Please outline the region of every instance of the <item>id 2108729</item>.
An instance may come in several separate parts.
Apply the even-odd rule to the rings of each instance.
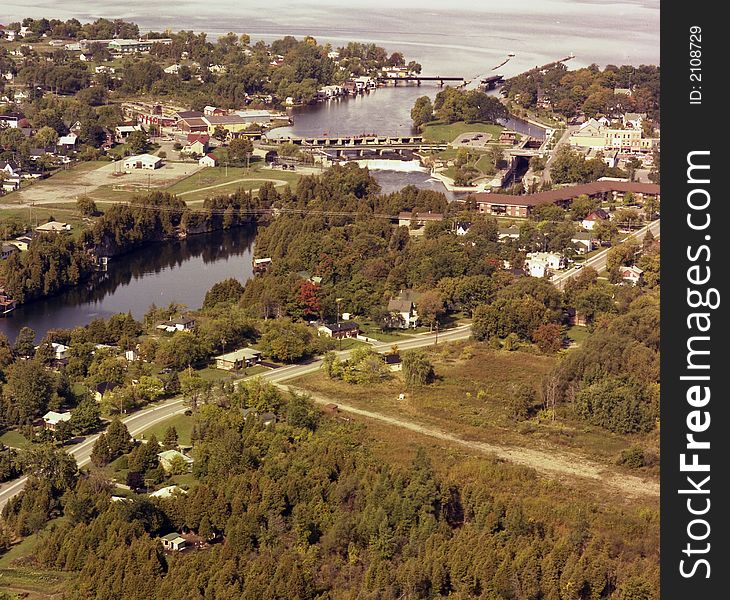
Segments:
[[[695,25],[689,27],[689,79],[691,86],[689,94],[689,103],[695,105],[702,105],[702,27]]]

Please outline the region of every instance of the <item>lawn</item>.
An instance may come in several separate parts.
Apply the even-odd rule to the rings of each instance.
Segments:
[[[147,440],[153,433],[159,441],[163,441],[166,430],[170,427],[175,427],[178,434],[178,443],[182,445],[191,445],[191,438],[190,436],[194,417],[183,414],[178,414],[162,421],[145,430],[142,434]]]
[[[447,124],[439,122],[434,122],[423,127],[423,136],[425,141],[443,142],[451,143],[459,136],[465,133],[473,132],[490,133],[493,139],[497,139],[504,127],[499,125],[483,123],[467,123],[462,121],[457,123]]]
[[[31,442],[27,438],[17,431],[13,430],[9,430],[0,435],[0,443],[6,446],[14,448],[26,448]]]
[[[228,167],[219,166],[206,168],[177,182],[166,189],[167,192],[177,194],[188,203],[200,201],[212,196],[227,193],[232,193],[241,188],[248,190],[258,189],[268,180],[275,180],[275,186],[282,186],[286,183],[295,184],[300,178],[300,174],[283,171],[274,171],[260,168]]]
[[[571,326],[567,332],[567,336],[570,340],[578,345],[582,344],[589,336],[589,331],[587,327],[583,326]]]

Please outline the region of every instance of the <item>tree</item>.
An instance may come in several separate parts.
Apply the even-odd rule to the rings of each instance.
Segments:
[[[532,336],[533,341],[537,344],[539,349],[545,353],[556,353],[562,346],[562,337],[560,325],[556,323],[548,323],[540,325],[533,333]]]
[[[59,136],[56,130],[48,126],[44,126],[37,131],[34,137],[35,141],[39,148],[47,149],[51,148],[55,149]]]
[[[73,486],[78,473],[75,459],[64,451],[56,449],[52,445],[45,444],[38,446],[32,446],[24,452],[24,472],[50,484],[52,489],[57,493],[61,493]]]
[[[14,351],[18,356],[29,357],[33,355],[35,351],[35,339],[36,335],[34,330],[29,327],[25,326],[20,329],[14,344]]]
[[[418,128],[434,119],[433,110],[433,105],[430,98],[427,96],[422,96],[417,99],[411,111],[411,117],[414,127]]]
[[[114,459],[114,455],[111,450],[109,445],[107,436],[105,433],[101,433],[94,444],[90,457],[91,462],[98,468],[104,467]]]
[[[130,451],[132,447],[131,436],[126,426],[119,417],[115,417],[109,426],[106,434],[106,438],[112,458],[113,459]]]
[[[161,450],[155,434],[152,434],[146,443],[141,443],[130,453],[128,461],[129,471],[144,473],[157,467],[159,463],[158,454]]]
[[[76,202],[76,207],[79,212],[84,216],[89,217],[94,216],[98,213],[98,209],[96,204],[93,199],[92,199],[87,196],[80,196]]]
[[[425,352],[413,350],[402,354],[402,371],[404,380],[408,386],[417,386],[426,385],[433,381],[434,375],[434,369]]]
[[[178,434],[176,428],[173,426],[171,426],[166,429],[163,440],[163,445],[165,449],[169,450],[178,448]]]
[[[529,418],[530,414],[534,407],[536,396],[535,390],[530,386],[523,384],[513,386],[509,396],[509,404],[510,416],[517,421],[521,421]]]
[[[267,322],[265,331],[260,339],[259,346],[264,354],[276,360],[280,360],[284,362],[293,362],[311,353],[312,349],[313,335],[310,328],[304,324],[294,323],[287,319]]]
[[[144,132],[140,131],[133,131],[127,138],[127,144],[131,151],[135,154],[141,154],[147,151],[148,147],[148,141],[147,136]]]
[[[17,361],[7,369],[6,384],[3,391],[7,405],[5,412],[7,418],[12,422],[19,424],[27,423],[46,412],[55,391],[54,381],[43,365],[36,360]]]
[[[242,161],[248,158],[253,153],[253,143],[248,137],[239,137],[232,140],[231,141],[228,148],[229,156],[236,161]]]
[[[435,290],[430,290],[425,292],[419,297],[417,305],[420,318],[429,326],[431,330],[437,325],[440,319],[445,313],[444,301],[439,292]]]
[[[73,411],[70,422],[75,432],[82,435],[98,429],[101,423],[99,406],[95,399],[90,396],[92,395],[86,394]]]
[[[207,309],[211,308],[217,304],[237,301],[243,294],[244,288],[240,281],[234,278],[229,278],[213,285],[206,294],[203,305],[203,309]]]

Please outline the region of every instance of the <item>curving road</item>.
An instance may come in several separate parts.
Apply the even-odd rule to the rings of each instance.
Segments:
[[[562,290],[567,282],[577,276],[581,273],[581,269],[588,266],[594,268],[597,272],[601,272],[606,266],[607,258],[610,248],[606,248],[583,262],[581,268],[577,268],[574,267],[555,276],[550,281],[557,287]],[[629,235],[624,241],[633,241],[642,242],[647,232],[650,231],[656,239],[660,239],[660,221],[656,220]]]
[[[187,408],[182,398],[176,397],[137,412],[122,419],[132,436],[136,436],[150,427],[174,415],[184,412]],[[411,338],[397,343],[399,349],[404,350],[428,346],[438,342],[458,341],[469,338],[471,334],[471,326],[467,325],[437,333],[415,335]],[[317,371],[322,363],[322,359],[315,359],[307,363],[287,366],[254,376],[240,378],[239,382],[252,377],[257,377],[275,384]],[[81,443],[67,447],[67,452],[75,458],[79,467],[89,463],[92,449],[98,434],[86,437]],[[23,477],[0,485],[0,510],[12,498],[22,491],[27,478]],[[375,350],[382,353],[390,350],[394,343],[380,343],[373,346]],[[351,351],[347,350],[338,352],[339,357],[346,357]]]

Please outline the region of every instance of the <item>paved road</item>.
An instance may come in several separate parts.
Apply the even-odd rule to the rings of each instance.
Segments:
[[[547,183],[551,181],[551,176],[550,178],[552,164],[560,148],[564,145],[568,143],[571,134],[579,128],[576,126],[568,126],[556,144],[552,151],[551,151],[542,173],[541,177],[542,183]]]
[[[599,272],[605,269],[608,253],[611,248],[607,248],[591,257],[582,263],[583,267],[579,268],[574,267],[553,277],[550,281],[557,287],[562,290],[567,282],[581,273],[581,269],[590,266]],[[647,231],[651,231],[655,238],[659,239],[660,235],[660,220],[655,220],[641,229],[634,232],[627,237],[625,241],[635,241],[639,242],[643,241]]]
[[[188,408],[180,397],[170,399],[151,407],[135,413],[123,419],[132,436],[136,436],[150,427],[174,415],[184,412]],[[411,338],[397,343],[399,349],[403,350],[412,349],[449,341],[456,341],[470,338],[472,328],[468,325],[437,333],[415,335]],[[304,364],[296,364],[276,369],[256,376],[273,383],[279,383],[318,371],[322,363],[320,358]],[[80,443],[67,448],[68,453],[75,457],[78,465],[83,466],[89,463],[92,449],[98,435],[92,435]],[[13,481],[0,485],[0,510],[13,497],[22,491],[27,477],[22,477]],[[377,352],[388,352],[394,343],[381,343],[373,346]],[[342,357],[349,355],[350,351],[346,350],[337,353]]]

